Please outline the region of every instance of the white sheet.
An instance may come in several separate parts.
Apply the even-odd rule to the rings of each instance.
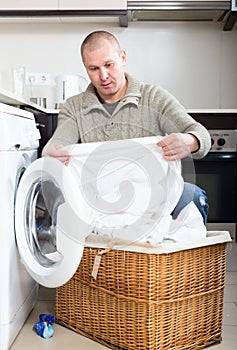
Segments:
[[[175,221],[170,215],[177,204],[183,190],[183,179],[181,175],[181,165],[180,161],[169,162],[164,160],[161,149],[156,144],[162,137],[146,137],[136,139],[79,144],[67,146],[67,150],[72,157],[68,166],[77,178],[80,189],[83,202],[90,214],[90,223],[94,228],[94,232],[100,235],[106,235],[112,238],[126,239],[131,241],[150,242],[154,244],[162,242],[167,237],[178,242],[197,239],[197,235],[201,238],[205,236],[206,230],[203,224],[201,215],[194,204],[190,203]]]

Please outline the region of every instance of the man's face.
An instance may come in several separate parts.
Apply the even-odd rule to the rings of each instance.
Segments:
[[[103,40],[99,48],[92,51],[85,48],[83,54],[84,64],[90,79],[100,97],[106,102],[115,102],[124,96],[126,89],[126,82],[123,68],[126,62],[126,53],[122,50],[119,52],[113,48],[113,47],[107,40]]]

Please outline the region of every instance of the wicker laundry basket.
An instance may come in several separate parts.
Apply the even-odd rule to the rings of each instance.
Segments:
[[[214,234],[204,246],[193,247],[192,245],[187,249],[168,252],[155,252],[151,248],[149,254],[143,251],[111,250],[102,255],[97,277],[95,280],[91,275],[95,258],[100,249],[98,248],[86,247],[79,267],[73,277],[64,285],[58,288],[56,294],[56,322],[104,345],[111,349],[144,350],[200,349],[222,340],[222,323],[224,290],[226,267],[226,243],[230,238],[220,233],[218,237]]]

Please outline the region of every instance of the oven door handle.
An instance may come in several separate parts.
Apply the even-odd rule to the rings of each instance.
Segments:
[[[225,152],[209,152],[204,158],[200,159],[195,159],[195,161],[203,161],[207,162],[214,161],[236,161],[237,157],[237,152],[223,153]]]

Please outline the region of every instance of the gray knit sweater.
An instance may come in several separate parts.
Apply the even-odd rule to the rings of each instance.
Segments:
[[[80,142],[91,142],[124,139],[160,135],[164,135],[176,132],[186,133],[190,133],[194,135],[198,138],[200,146],[199,150],[192,154],[193,158],[201,158],[205,156],[210,148],[210,137],[208,132],[201,124],[197,122],[187,113],[182,105],[169,93],[159,86],[154,86],[147,84],[141,83],[127,74],[128,86],[125,96],[120,101],[111,115],[104,107],[99,100],[92,84],[83,92],[68,99],[63,106],[58,117],[58,125],[56,130],[49,142],[45,147],[50,143],[58,143],[64,145],[72,144]]]

